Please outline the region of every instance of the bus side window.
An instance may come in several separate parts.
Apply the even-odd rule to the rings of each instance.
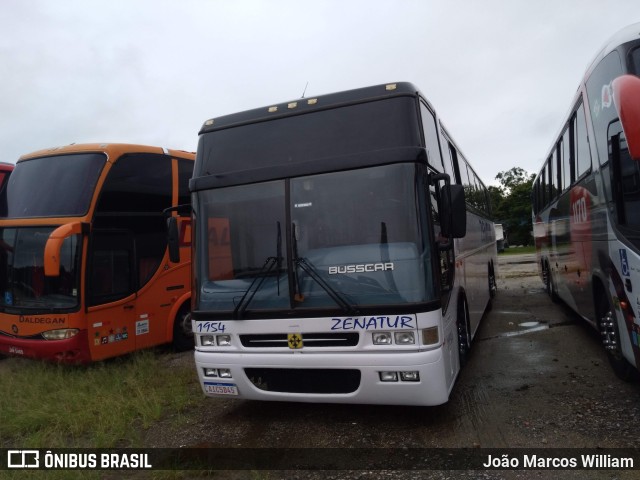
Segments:
[[[623,73],[622,62],[618,51],[614,50],[601,60],[590,75],[586,83],[591,113],[591,117],[595,134],[595,144],[597,151],[597,157],[602,165],[607,161],[608,155],[608,139],[607,135],[609,123],[618,116],[617,111],[611,99],[611,92],[610,85],[613,79],[619,76]]]
[[[440,172],[445,171],[443,161],[440,154],[439,142],[435,118],[433,114],[427,106],[423,103],[420,104],[425,147],[426,148],[429,165],[436,170]]]
[[[571,181],[571,160],[570,147],[569,130],[565,129],[557,144],[559,176],[558,183],[559,181],[559,192],[560,194],[569,188]]]
[[[163,210],[172,206],[172,162],[170,157],[163,155],[133,154],[123,156],[116,161],[107,178],[96,211],[95,227],[105,229],[117,229],[131,232],[134,236],[136,259],[135,266],[138,289],[144,286],[156,273],[164,257],[167,245],[166,222],[162,215]],[[183,184],[187,173],[183,173]]]
[[[91,306],[116,301],[126,297],[135,291],[132,272],[133,242],[132,236],[126,232],[104,231],[106,232],[94,231],[92,234],[90,264],[88,301]]]
[[[552,201],[557,197],[558,191],[558,163],[557,148],[554,148],[550,161],[549,179],[550,197]]]
[[[633,160],[629,154],[626,140],[619,121],[614,121],[609,127],[609,136],[610,161],[612,176],[613,196],[616,206],[617,224],[636,229],[640,226],[640,169],[637,161]]]
[[[455,183],[460,185],[462,184],[461,177],[461,172],[458,161],[457,153],[455,149],[452,144],[448,142],[449,157],[451,165],[451,170],[453,174],[451,178],[451,183]]]
[[[574,118],[574,141],[576,162],[575,169],[576,167],[575,179],[579,178],[591,169],[592,164],[591,160],[591,156],[587,133],[584,104],[580,104],[578,109]]]
[[[186,160],[178,159],[178,205],[191,204],[189,188],[189,181],[193,175],[194,162]]]

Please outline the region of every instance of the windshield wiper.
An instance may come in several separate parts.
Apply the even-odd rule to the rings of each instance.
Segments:
[[[357,309],[347,301],[343,294],[334,289],[320,274],[317,269],[310,261],[303,257],[299,257],[297,246],[296,226],[293,222],[292,228],[293,263],[295,267],[294,272],[294,285],[295,293],[294,297],[296,301],[300,302],[304,301],[304,297],[300,291],[299,281],[297,273],[298,266],[323,289],[342,309],[347,314],[352,315],[358,313]]]
[[[282,239],[280,222],[277,222],[277,238],[276,257],[271,256],[266,259],[265,262],[241,298],[234,310],[233,315],[234,319],[238,319],[242,317],[248,306],[257,292],[261,288],[270,272],[277,266],[277,272],[278,296],[280,293],[280,288],[279,284],[280,278],[280,271],[282,264]]]

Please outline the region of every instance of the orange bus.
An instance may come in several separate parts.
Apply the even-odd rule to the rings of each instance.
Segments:
[[[0,216],[5,215],[6,203],[5,192],[4,187],[6,184],[10,175],[14,168],[14,165],[9,163],[4,162],[0,162]]]
[[[194,154],[156,147],[124,144],[88,144],[49,149],[22,156],[18,161],[5,188],[6,210],[0,219],[0,354],[45,359],[65,363],[86,363],[119,355],[143,348],[171,342],[179,349],[193,348],[190,320],[190,218],[180,218],[180,263],[170,262],[167,250],[167,220],[162,211],[173,211],[177,217],[177,205],[190,203],[188,184],[193,172]]]
[[[0,163],[0,191],[1,191],[9,177],[10,173],[14,170],[14,165],[9,163],[1,162]]]

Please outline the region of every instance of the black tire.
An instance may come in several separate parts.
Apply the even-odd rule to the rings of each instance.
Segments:
[[[457,329],[458,331],[458,344],[460,368],[461,368],[467,363],[471,344],[471,339],[470,328],[466,298],[463,295],[458,303]]]
[[[183,306],[178,312],[174,321],[173,332],[173,339],[172,344],[175,350],[180,352],[189,350],[194,348],[194,337],[191,326],[191,316],[188,306]]]
[[[549,296],[554,303],[559,303],[559,298],[555,284],[553,280],[553,275],[550,267],[548,261],[545,261],[543,268],[543,277],[546,291]]]
[[[635,375],[635,369],[626,359],[622,354],[620,346],[620,334],[614,309],[607,295],[601,292],[596,306],[596,310],[598,315],[598,326],[601,334],[603,346],[605,349],[610,364],[616,376],[624,381],[630,381]]]
[[[497,285],[495,273],[493,266],[494,265],[490,265],[489,268],[489,295],[490,299],[494,298],[496,294],[497,290]]]

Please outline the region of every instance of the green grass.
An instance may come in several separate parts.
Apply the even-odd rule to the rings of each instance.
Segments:
[[[165,355],[152,351],[144,351],[109,361],[101,362],[86,367],[58,365],[16,358],[0,360],[0,447],[9,448],[81,448],[144,447],[144,435],[147,428],[165,416],[183,412],[202,398],[191,362],[169,366]]]
[[[536,247],[534,246],[519,246],[517,247],[510,247],[505,249],[504,252],[499,253],[499,255],[523,254],[530,253],[536,253]]]

